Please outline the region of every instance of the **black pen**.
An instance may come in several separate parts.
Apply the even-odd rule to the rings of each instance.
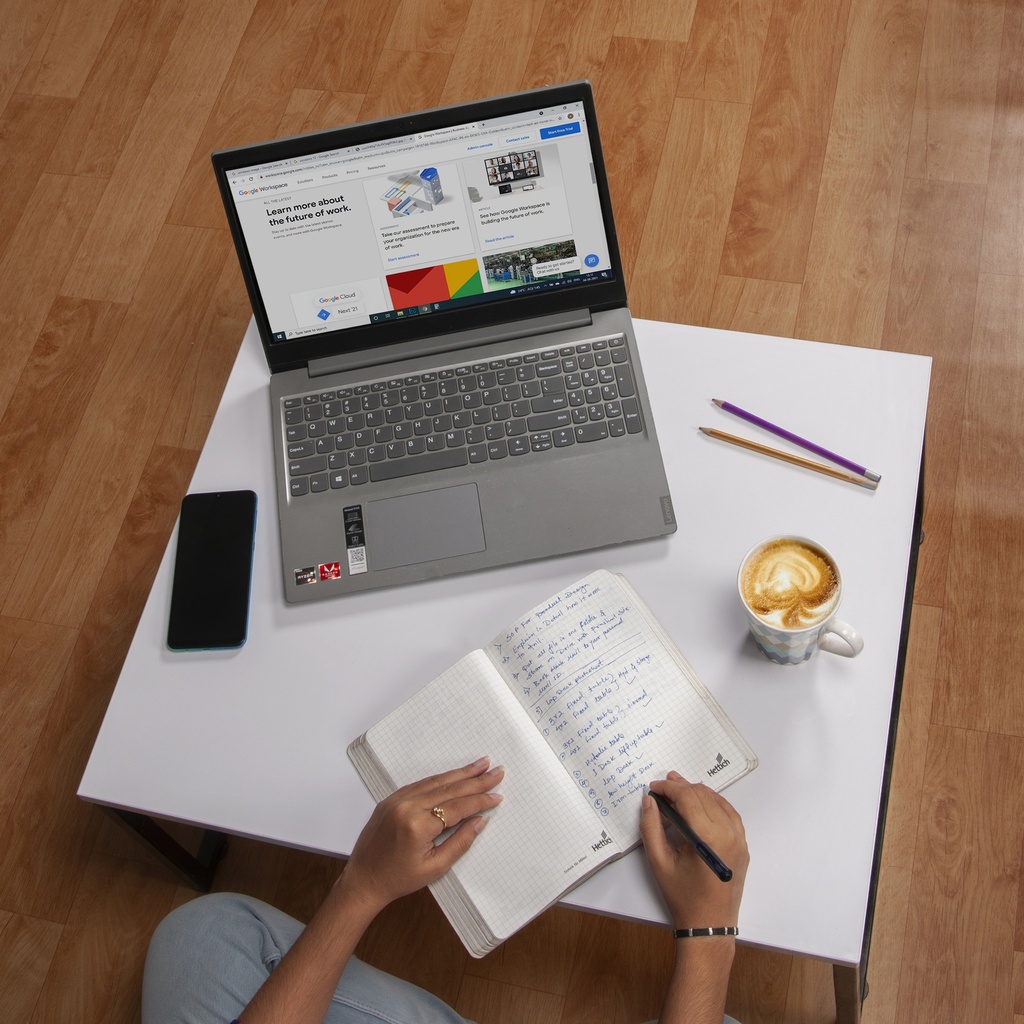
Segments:
[[[647,789],[647,793],[655,800],[661,812],[692,846],[697,854],[711,869],[722,882],[729,882],[732,878],[732,872],[715,853],[693,830],[679,814],[667,799],[657,793]]]

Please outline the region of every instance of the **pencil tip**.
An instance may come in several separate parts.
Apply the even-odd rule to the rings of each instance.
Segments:
[[[713,403],[714,404],[720,407],[724,406],[723,405],[723,400],[718,399],[716,398],[717,399],[712,399]]]
[[[710,433],[708,428],[701,426],[703,427],[699,427],[700,431],[706,434]]]

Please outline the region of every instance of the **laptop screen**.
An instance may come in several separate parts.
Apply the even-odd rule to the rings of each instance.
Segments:
[[[272,367],[297,364],[309,358],[557,311],[625,302],[621,273],[589,86],[579,83],[221,152],[213,156],[258,324]]]

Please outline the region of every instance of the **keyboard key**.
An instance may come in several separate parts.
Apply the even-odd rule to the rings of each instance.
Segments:
[[[430,472],[463,466],[469,462],[466,448],[449,449],[438,452],[429,452],[421,455],[378,463],[369,467],[370,478],[375,481],[388,480],[424,472]]]
[[[575,438],[578,443],[586,443],[607,438],[609,435],[608,427],[604,421],[598,421],[579,425],[575,429]]]

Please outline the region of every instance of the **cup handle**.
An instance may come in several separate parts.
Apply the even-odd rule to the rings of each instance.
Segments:
[[[850,658],[857,656],[862,650],[864,645],[863,638],[854,628],[847,623],[839,620],[833,620],[828,626],[819,643],[820,648],[831,653]]]

